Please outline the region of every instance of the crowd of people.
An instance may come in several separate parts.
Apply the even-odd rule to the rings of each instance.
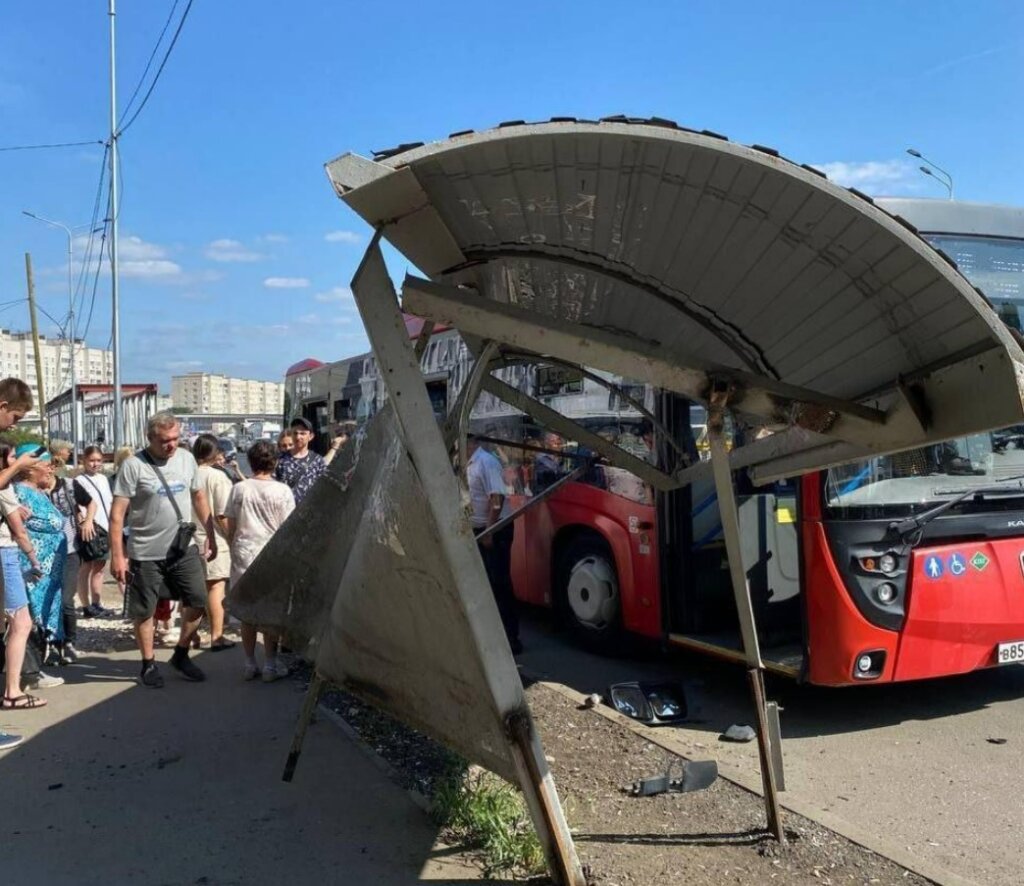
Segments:
[[[39,692],[65,683],[53,669],[78,662],[80,620],[123,616],[130,621],[140,658],[139,684],[159,690],[164,684],[154,647],[167,639],[176,607],[179,628],[168,665],[185,681],[204,682],[206,675],[189,654],[202,646],[200,623],[207,623],[209,652],[223,652],[236,646],[225,601],[229,585],[238,581],[272,536],[315,485],[348,438],[342,432],[322,456],[311,449],[315,429],[306,418],[295,418],[277,441],[259,440],[247,450],[249,477],[227,462],[215,436],[205,433],[187,443],[177,416],[161,412],[147,421],[147,446],[137,451],[127,448],[115,452],[110,475],[103,451],[87,446],[72,469],[72,444],[54,439],[49,445],[5,442],[1,434],[32,408],[30,389],[17,379],[0,380],[0,554],[5,622],[3,712],[30,711],[48,704]],[[522,650],[510,572],[513,524],[508,521],[511,497],[521,484],[537,493],[558,480],[577,459],[564,452],[557,436],[548,436],[532,448],[534,457],[514,466],[501,450],[470,438],[467,472],[472,508],[471,521],[512,652]],[[279,658],[280,638],[262,625],[237,624],[243,657],[241,672],[244,679],[271,682],[288,673]],[[102,601],[108,568],[121,593],[122,610],[105,609]],[[21,739],[0,732],[0,750],[15,746]],[[257,662],[258,638],[262,632],[263,662]]]
[[[214,435],[201,434],[187,446],[177,416],[160,412],[147,421],[147,445],[138,451],[128,448],[116,452],[110,475],[101,449],[87,446],[72,469],[72,444],[54,439],[50,444],[5,442],[1,433],[13,427],[32,407],[31,390],[18,379],[4,379],[0,384],[0,565],[6,626],[3,645],[4,691],[0,709],[5,712],[31,711],[45,706],[48,699],[35,693],[65,684],[54,669],[80,660],[79,633],[81,619],[125,617],[130,620],[140,659],[139,683],[154,689],[165,684],[154,654],[155,644],[168,633],[176,606],[180,626],[169,666],[187,681],[205,681],[205,672],[189,657],[192,649],[202,647],[200,624],[206,620],[210,652],[229,650],[238,644],[229,635],[225,596],[229,583],[237,581],[321,475],[347,438],[340,434],[324,457],[309,449],[314,430],[306,419],[296,419],[278,442],[257,440],[246,453],[251,476],[243,476],[237,465],[227,464]],[[288,673],[278,659],[279,638],[270,631],[243,622],[237,625],[244,655],[242,677],[271,682]],[[107,566],[122,595],[123,609],[111,610],[102,605]],[[0,731],[0,751],[17,745],[21,738]],[[257,664],[257,636],[262,630],[264,659]]]

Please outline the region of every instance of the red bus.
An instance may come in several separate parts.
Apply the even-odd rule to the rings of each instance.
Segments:
[[[909,680],[955,674],[1024,660],[1024,427],[881,457],[757,489],[739,487],[744,556],[766,668],[815,684],[834,686]],[[610,468],[591,470],[589,483],[569,482],[517,522],[512,581],[521,601],[555,607],[582,642],[597,650],[614,650],[626,631],[742,662],[738,625],[711,480],[656,497]],[[1015,209],[939,201],[894,201],[891,207],[954,258],[1012,328],[1021,329],[1020,307],[1024,304],[1024,213]],[[657,397],[659,419],[674,433],[685,437],[691,425],[689,404],[675,398]],[[637,430],[620,421],[619,431]]]

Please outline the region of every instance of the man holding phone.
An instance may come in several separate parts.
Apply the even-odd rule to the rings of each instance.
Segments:
[[[203,681],[206,675],[187,657],[192,637],[199,625],[207,604],[205,575],[202,560],[216,557],[216,536],[207,499],[197,480],[197,464],[191,453],[179,448],[180,420],[171,413],[157,413],[147,423],[148,446],[125,461],[116,479],[110,518],[111,574],[126,585],[128,615],[133,619],[137,644],[142,657],[141,683],[156,689],[164,685],[154,658],[154,613],[159,599],[179,599],[182,604],[181,632],[170,663],[186,680]],[[195,528],[193,514],[206,528],[205,548],[201,553],[192,538]],[[126,515],[130,536],[126,555],[123,531]]]

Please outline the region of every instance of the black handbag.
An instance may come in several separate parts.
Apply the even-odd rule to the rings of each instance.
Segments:
[[[108,559],[110,552],[110,541],[108,532],[101,527],[94,525],[94,536],[87,541],[79,535],[77,542],[77,548],[80,559],[84,562],[90,562]]]
[[[197,528],[196,523],[185,521],[175,498],[162,472],[150,455],[147,450],[142,450],[142,455],[154,470],[163,486],[169,500],[175,512],[179,522],[174,539],[168,549],[165,559],[166,563],[175,563],[184,557],[192,543]]]
[[[109,534],[107,530],[98,525],[94,524],[94,534],[92,539],[86,540],[81,536],[80,529],[77,538],[77,547],[80,559],[84,562],[89,562],[108,559],[110,552],[110,543]],[[83,475],[79,480],[88,480],[95,491],[96,497],[103,508],[107,518],[108,526],[110,517],[106,503],[96,484]]]

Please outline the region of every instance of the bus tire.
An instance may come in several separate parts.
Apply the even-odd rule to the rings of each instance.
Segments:
[[[621,651],[623,636],[621,603],[618,578],[613,555],[608,544],[599,534],[587,531],[574,536],[561,552],[557,563],[555,580],[557,609],[561,620],[569,629],[580,644],[589,650],[605,654]]]

